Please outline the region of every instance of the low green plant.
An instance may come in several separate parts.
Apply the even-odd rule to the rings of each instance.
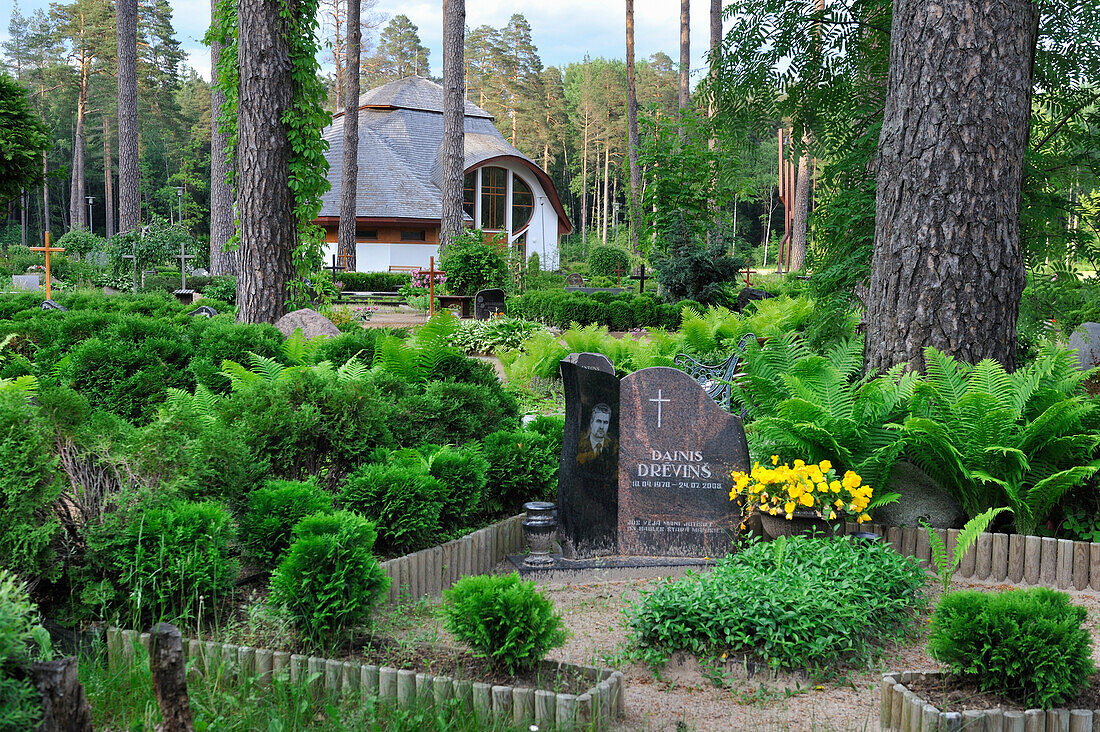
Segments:
[[[455,345],[466,353],[494,353],[498,351],[520,348],[524,341],[533,333],[545,329],[540,323],[511,317],[498,317],[487,320],[462,320],[456,336]]]
[[[42,713],[41,697],[25,673],[32,660],[29,650],[34,639],[43,632],[37,621],[37,614],[25,588],[12,573],[0,568],[0,732],[20,732],[36,728]]]
[[[776,669],[806,669],[821,675],[835,673],[839,667],[868,662],[882,647],[883,641],[906,630],[916,611],[924,607],[924,572],[912,558],[903,557],[884,545],[854,542],[846,538],[790,537],[780,549],[769,543],[752,543],[736,554],[719,560],[712,572],[664,582],[642,596],[627,612],[631,643],[651,662],[661,662],[680,649],[708,659],[727,652],[746,653]]]
[[[228,276],[213,277],[205,287],[203,293],[205,297],[222,301],[231,304],[235,304],[236,294],[236,278],[232,276]]]
[[[319,486],[313,477],[306,481],[268,480],[263,487],[248,494],[246,509],[240,519],[240,531],[241,541],[250,556],[260,565],[266,568],[274,568],[290,546],[294,528],[300,520],[308,516],[332,511],[332,497]]]
[[[518,407],[513,397],[494,380],[490,386],[452,381],[432,381],[426,384],[421,392],[410,394],[396,406],[394,431],[403,435],[404,444],[443,444],[450,443],[461,444],[478,439],[495,429],[518,428]]]
[[[439,527],[445,489],[443,483],[431,475],[422,467],[398,463],[388,464],[369,463],[357,469],[348,476],[339,498],[341,505],[375,522],[378,528],[379,547],[385,552],[400,556],[426,547]]]
[[[515,512],[521,510],[524,502],[539,500],[552,500],[556,490],[560,455],[560,441],[529,430],[496,431],[487,435],[482,444],[483,453],[489,464],[484,502],[485,509],[490,513]]]
[[[929,638],[929,655],[945,664],[951,673],[978,686],[982,691],[1000,694],[1027,708],[1047,708],[1070,701],[1096,670],[1092,661],[1092,640],[1089,630],[1082,626],[1089,614],[1085,608],[1071,604],[1069,594],[1041,587],[1024,590],[1010,590],[1003,592],[960,591],[943,595],[932,616]]]
[[[428,454],[428,473],[442,484],[442,502],[445,509],[441,513],[441,524],[444,528],[453,529],[467,526],[481,508],[483,493],[487,480],[488,462],[474,442],[461,448],[446,446]]]
[[[553,603],[539,592],[534,581],[522,581],[517,573],[507,575],[466,576],[444,593],[442,612],[445,626],[460,642],[485,655],[512,673],[535,666],[548,651],[563,644],[566,636],[561,616],[554,611]]]
[[[921,526],[927,531],[932,553],[932,560],[941,583],[943,592],[947,593],[955,571],[965,554],[992,522],[997,515],[1010,509],[1004,507],[990,509],[969,520],[958,534],[953,555],[949,557],[945,543],[932,527],[921,519]]]
[[[613,278],[619,275],[628,275],[630,268],[630,254],[625,250],[615,246],[607,245],[601,245],[590,248],[587,259],[590,275],[594,277],[600,276]]]
[[[320,646],[331,646],[341,634],[354,626],[368,624],[374,609],[389,585],[389,580],[372,554],[376,533],[374,523],[352,513],[341,511],[307,516],[294,528],[294,541],[271,578],[272,601],[286,607],[305,638]]]
[[[484,233],[479,229],[465,231],[447,247],[439,262],[446,275],[446,286],[451,293],[462,295],[473,295],[480,290],[488,288],[503,287],[508,283],[508,268],[505,247],[495,241],[486,241]]]

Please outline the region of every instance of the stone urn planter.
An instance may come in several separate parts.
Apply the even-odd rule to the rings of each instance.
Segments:
[[[775,515],[762,511],[755,512],[760,518],[762,527],[766,540],[771,540],[783,536],[808,535],[813,534],[830,537],[844,534],[844,519],[829,520],[821,517],[814,511],[795,510],[793,518],[789,519],[782,515]]]
[[[885,674],[881,683],[880,729],[884,732],[953,732],[965,730],[995,730],[1009,732],[1100,732],[1100,710],[1074,709],[1027,710],[969,709],[962,711],[945,712],[909,689],[907,685],[917,680],[937,679],[942,676],[942,672],[901,672]]]
[[[546,502],[529,502],[524,504],[525,517],[521,524],[525,541],[529,548],[529,553],[524,562],[527,567],[543,567],[554,563],[551,554],[557,530],[557,515],[555,503]]]

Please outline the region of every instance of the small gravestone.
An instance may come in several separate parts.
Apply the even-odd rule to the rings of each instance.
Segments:
[[[618,513],[618,550],[623,554],[656,556],[717,557],[729,553],[740,522],[739,510],[729,497],[733,470],[750,470],[748,448],[741,420],[721,409],[697,382],[681,370],[665,367],[653,367],[634,372],[621,381],[621,392]]]
[[[205,305],[202,305],[187,315],[194,317],[196,316],[201,317],[212,317],[219,314],[217,310],[212,307]]]
[[[209,271],[203,268],[198,268],[191,271],[190,274],[191,276],[200,277],[209,277],[210,275]]]
[[[737,298],[737,311],[741,312],[752,302],[775,297],[775,295],[766,291],[747,287],[739,291]]]
[[[503,315],[505,311],[505,290],[493,288],[495,289],[487,289],[477,292],[474,303],[474,317],[478,320],[487,320],[494,316]]]
[[[305,338],[309,339],[320,336],[329,337],[337,337],[342,333],[330,320],[311,309],[305,308],[288,313],[278,320],[274,325],[285,337],[289,337],[295,330],[301,329]]]
[[[44,311],[48,311],[55,310],[64,312],[69,310],[65,307],[56,302],[51,299],[46,299],[41,305],[41,309]]]
[[[619,386],[612,363],[603,354],[575,353],[563,358],[560,364],[566,403],[565,425],[559,475],[558,506],[563,556],[570,559],[611,555],[617,553],[618,512]]]
[[[12,284],[14,290],[21,291],[37,291],[40,287],[40,276],[36,274],[24,274],[22,275],[12,275]]]
[[[1069,338],[1069,348],[1077,352],[1078,367],[1082,370],[1088,370],[1100,365],[1100,323],[1086,322],[1076,329]]]
[[[566,278],[565,282],[566,286],[575,287],[580,287],[584,285],[584,279],[579,273],[571,273]]]

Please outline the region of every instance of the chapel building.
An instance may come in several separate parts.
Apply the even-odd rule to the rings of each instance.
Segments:
[[[356,271],[404,271],[428,267],[430,257],[437,257],[442,213],[441,189],[443,120],[443,87],[427,79],[414,75],[368,91],[360,97],[356,231]],[[557,267],[559,237],[573,229],[549,176],[538,165],[506,141],[494,125],[492,115],[467,101],[465,105],[464,217],[467,228],[480,228],[489,236],[500,234],[525,257],[536,251],[543,270]],[[315,222],[325,230],[325,261],[330,264],[336,252],[342,182],[343,112],[324,130],[331,188],[323,197],[321,210]]]

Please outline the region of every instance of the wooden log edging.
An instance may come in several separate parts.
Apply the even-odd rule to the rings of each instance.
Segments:
[[[488,574],[510,554],[520,554],[524,547],[521,523],[525,514],[519,514],[454,540],[381,563],[382,569],[391,580],[386,600],[391,603],[428,597],[437,598],[463,576]]]
[[[193,639],[183,643],[185,657],[191,662],[191,673],[209,678],[241,680],[251,678],[261,685],[268,685],[276,675],[298,682],[317,674],[310,687],[315,698],[381,699],[405,707],[413,703],[440,706],[458,698],[466,709],[487,723],[493,720],[525,727],[532,724],[566,730],[579,729],[607,729],[624,713],[625,680],[623,672],[553,661],[542,661],[540,669],[547,672],[570,671],[590,680],[593,686],[581,694],[557,693],[553,691],[489,684],[351,661],[340,661]],[[107,631],[108,667],[115,671],[132,665],[138,660],[137,645],[150,650],[150,634],[110,627]]]
[[[952,732],[964,730],[993,730],[1007,732],[1094,732],[1100,732],[1100,710],[1074,709],[1029,709],[1024,711],[995,709],[967,710],[960,712],[944,712],[908,689],[905,685],[917,679],[938,679],[942,672],[892,672],[884,675],[880,684],[880,731],[885,732]]]
[[[1045,537],[986,532],[979,535],[955,570],[956,577],[1027,586],[1042,586],[1054,589],[1100,590],[1100,544]],[[870,532],[880,535],[896,552],[917,558],[922,567],[932,570],[931,552],[926,530],[922,528],[900,528],[878,524],[864,525],[845,523],[845,533]],[[959,531],[936,529],[946,547],[950,557],[953,553]]]

